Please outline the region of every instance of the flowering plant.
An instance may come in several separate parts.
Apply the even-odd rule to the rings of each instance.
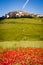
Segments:
[[[43,65],[43,49],[41,48],[32,48],[26,47],[28,48],[17,48],[13,50],[9,49],[7,50],[2,51],[4,52],[0,52],[0,65]]]

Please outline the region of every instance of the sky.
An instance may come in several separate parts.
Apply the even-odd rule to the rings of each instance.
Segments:
[[[29,1],[25,7],[24,9],[23,6],[27,0],[0,0],[0,17],[4,15],[9,12],[17,10],[21,10],[26,11],[30,13],[39,14],[43,14],[43,0],[29,0]]]

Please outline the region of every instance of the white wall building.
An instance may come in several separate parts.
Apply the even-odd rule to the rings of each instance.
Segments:
[[[9,15],[7,15],[7,18],[9,18]]]

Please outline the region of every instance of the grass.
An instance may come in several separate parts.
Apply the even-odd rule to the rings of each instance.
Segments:
[[[24,41],[22,40],[26,41],[24,40],[28,41],[33,40],[31,41],[35,40],[36,42],[36,40],[40,41],[38,40],[43,41],[43,18],[18,18],[16,19],[8,19],[0,20],[0,41],[21,41],[19,40]]]
[[[7,49],[14,49],[18,47],[24,47],[22,48],[31,47],[35,48],[33,47],[38,48],[43,48],[43,41],[6,41],[4,42],[0,42],[0,48]]]
[[[42,48],[43,48],[43,18],[19,18],[17,19],[8,19],[0,20],[0,52],[6,49],[14,49],[18,47],[24,47],[22,48],[29,47]],[[14,65],[21,65],[17,63],[17,64]]]

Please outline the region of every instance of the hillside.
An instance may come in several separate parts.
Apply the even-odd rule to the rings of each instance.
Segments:
[[[26,41],[33,40],[43,40],[43,18],[18,18],[14,19],[6,19],[0,20],[0,41],[15,41],[26,40],[24,41],[28,40]]]

